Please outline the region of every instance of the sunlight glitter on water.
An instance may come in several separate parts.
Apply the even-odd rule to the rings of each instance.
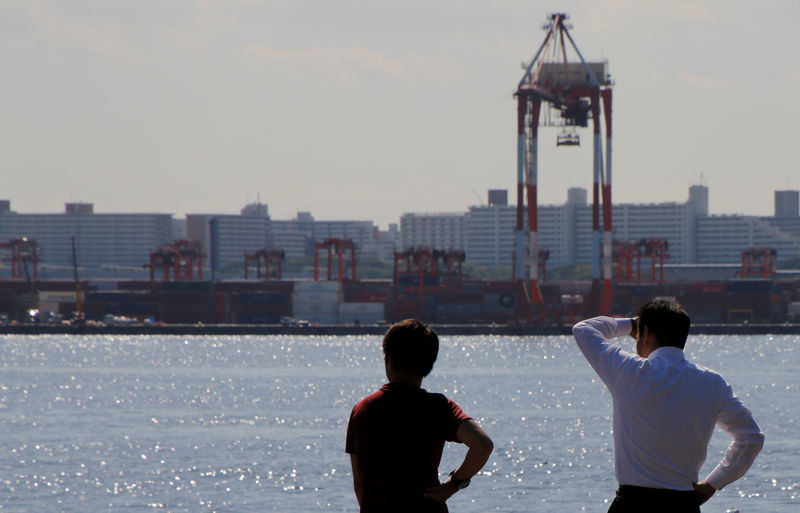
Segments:
[[[63,511],[128,508],[179,511],[356,511],[348,459],[344,451],[344,434],[352,405],[385,382],[380,337],[8,337],[0,337],[4,355],[0,388],[0,501],[5,511],[43,510],[56,502]],[[496,448],[492,458],[466,494],[454,497],[453,511],[605,511],[614,490],[610,398],[568,337],[505,338],[501,337],[443,337],[439,361],[424,387],[450,395],[494,437]],[[695,337],[687,348],[689,358],[722,372],[753,411],[767,433],[767,445],[749,474],[713,498],[715,510],[734,508],[751,513],[780,513],[797,510],[800,478],[795,462],[800,456],[796,418],[800,348],[791,337],[706,337]],[[448,445],[440,469],[446,475],[463,457],[463,447]],[[728,439],[718,432],[712,441],[705,473],[720,458]]]

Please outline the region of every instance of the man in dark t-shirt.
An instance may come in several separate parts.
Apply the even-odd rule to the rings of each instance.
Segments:
[[[491,439],[458,405],[441,394],[430,393],[421,388],[422,379],[429,374],[438,354],[438,337],[432,329],[414,318],[394,324],[384,336],[383,347],[386,372],[389,382],[361,401],[353,408],[347,431],[346,450],[351,456],[355,492],[362,513],[425,512],[447,512],[446,500],[469,484],[471,478],[483,467],[493,448]],[[438,481],[438,467],[445,441],[465,443],[468,450],[462,463],[443,484]]]

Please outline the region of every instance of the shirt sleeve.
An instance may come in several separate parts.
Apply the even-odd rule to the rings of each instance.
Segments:
[[[579,322],[573,328],[573,333],[578,346],[589,363],[608,388],[612,389],[622,367],[635,356],[630,353],[624,351],[620,345],[611,342],[610,339],[628,335],[631,330],[631,319],[625,318],[614,318],[601,316]]]
[[[446,399],[448,412],[447,413],[448,421],[446,425],[445,439],[450,442],[460,442],[457,438],[457,433],[458,427],[463,421],[471,419],[455,402],[449,399]]]
[[[727,396],[719,413],[717,421],[718,426],[733,438],[725,453],[724,458],[708,476],[705,480],[714,488],[719,490],[743,476],[750,467],[763,446],[765,436],[750,412],[734,394],[730,386],[727,386]]]
[[[351,454],[356,454],[356,440],[360,434],[358,429],[359,425],[358,419],[356,419],[356,408],[355,406],[351,413],[347,428],[345,448],[346,453]]]

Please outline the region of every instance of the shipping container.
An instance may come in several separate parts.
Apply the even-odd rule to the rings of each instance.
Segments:
[[[294,282],[294,289],[295,293],[304,292],[311,292],[320,293],[322,292],[331,293],[335,292],[339,294],[342,290],[342,282],[336,281],[307,281],[299,280]]]
[[[392,294],[390,290],[389,292],[382,293],[368,292],[349,293],[345,293],[343,297],[343,301],[348,302],[370,302],[383,303]]]
[[[688,291],[695,292],[724,292],[726,288],[725,282],[693,282],[688,284]]]
[[[340,323],[355,324],[373,324],[381,322],[385,319],[384,305],[381,303],[343,303],[339,305],[339,313],[338,317]]]
[[[301,291],[296,291],[293,295],[293,302],[339,302],[343,300],[343,296],[340,292],[334,291],[319,291],[315,292]]]
[[[281,291],[262,291],[258,292],[238,292],[238,299],[239,303],[244,304],[250,303],[253,304],[287,304],[291,302],[291,294]]]
[[[43,290],[38,292],[38,299],[40,303],[49,303],[72,302],[76,301],[76,292],[74,289],[70,291],[53,291],[49,290],[45,291]]]
[[[213,304],[181,303],[183,304],[173,303],[167,303],[160,306],[159,315],[159,320],[171,324],[194,324],[199,323],[210,324],[214,323]]]
[[[213,282],[209,281],[164,281],[161,285],[161,290],[166,291],[189,292],[207,292],[211,290]]]
[[[238,324],[280,324],[281,315],[267,314],[240,314],[238,317]]]
[[[441,304],[436,307],[435,322],[442,324],[450,324],[479,323],[484,321],[481,303],[471,303],[469,304]]]
[[[157,317],[159,309],[157,304],[150,303],[108,303],[106,313],[114,315],[142,318],[151,317]]]
[[[768,280],[731,280],[726,283],[726,290],[733,293],[740,292],[758,292],[771,291],[772,287],[772,281]]]
[[[151,298],[149,294],[130,292],[92,292],[84,294],[84,301],[101,302],[106,302],[129,303],[150,299]],[[72,299],[74,300],[74,291]]]
[[[480,293],[447,292],[443,291],[436,295],[436,300],[437,304],[482,304],[484,300],[484,294]]]
[[[293,307],[291,303],[270,304],[248,303],[236,305],[231,310],[241,314],[257,314],[261,313],[265,314],[292,315]]]

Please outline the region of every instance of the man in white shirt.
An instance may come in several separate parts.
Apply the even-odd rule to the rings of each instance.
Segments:
[[[690,317],[678,303],[656,299],[644,305],[635,319],[598,317],[582,321],[573,327],[573,334],[583,354],[610,391],[613,399],[613,425],[615,452],[615,472],[619,487],[608,513],[645,512],[700,512],[699,507],[717,491],[745,474],[763,445],[764,436],[751,413],[734,394],[727,382],[717,372],[687,362],[683,351],[690,327]],[[698,483],[698,474],[706,458],[707,449],[716,424],[733,438],[723,459],[705,479]],[[627,335],[635,339],[638,356],[627,352],[609,340]]]

